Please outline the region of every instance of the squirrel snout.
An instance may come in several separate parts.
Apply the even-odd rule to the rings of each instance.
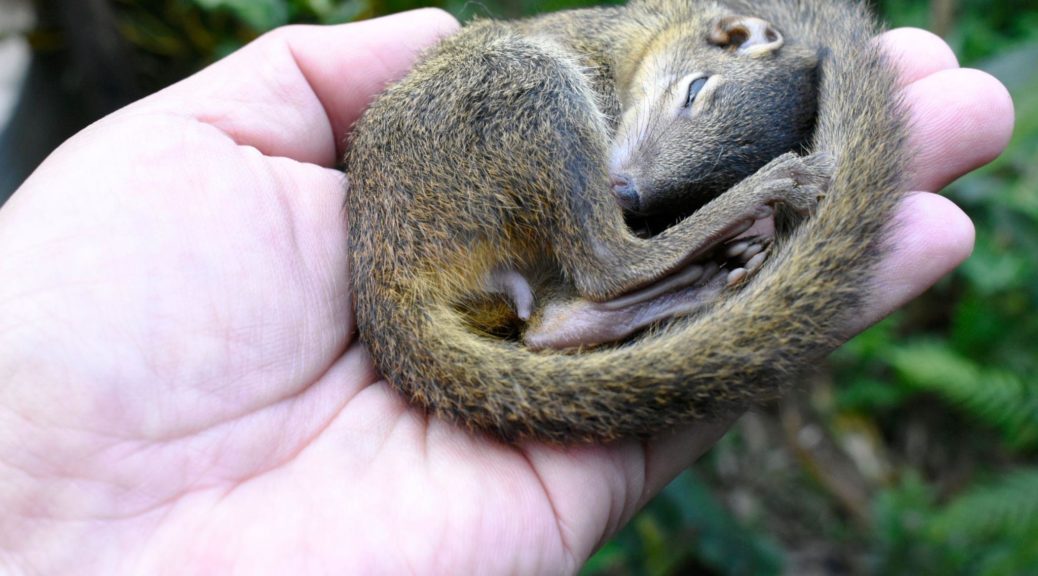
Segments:
[[[611,176],[611,181],[613,193],[622,208],[627,211],[638,211],[640,207],[640,197],[638,193],[637,188],[632,177],[625,174]]]

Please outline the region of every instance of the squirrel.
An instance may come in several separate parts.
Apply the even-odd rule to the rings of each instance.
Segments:
[[[879,28],[864,8],[841,0],[633,0],[625,6],[567,11],[515,22],[476,21],[425,54],[410,74],[381,94],[353,128],[345,161],[350,268],[358,332],[382,374],[413,403],[433,414],[508,441],[531,439],[565,443],[650,435],[691,420],[719,417],[780,395],[802,368],[836,348],[848,320],[858,312],[885,244],[892,212],[900,197],[906,160],[904,111],[894,93],[896,76],[872,40]],[[635,214],[675,216],[664,230],[634,230],[627,222]],[[756,231],[773,217],[773,237]]]

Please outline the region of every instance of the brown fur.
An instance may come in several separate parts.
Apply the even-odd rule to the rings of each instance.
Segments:
[[[903,117],[894,94],[895,76],[870,40],[878,30],[860,7],[834,0],[734,0],[722,4],[689,0],[637,0],[628,6],[564,12],[518,23],[478,22],[440,44],[402,81],[386,91],[356,125],[347,159],[351,270],[360,334],[384,376],[415,403],[443,417],[508,440],[529,438],[576,442],[651,434],[692,419],[714,417],[779,395],[799,370],[835,347],[849,319],[859,312],[901,189]],[[672,68],[709,65],[725,71],[758,107],[740,110],[737,96],[727,106],[726,120],[683,142],[679,132],[666,136],[683,153],[654,151],[640,164],[647,170],[660,170],[652,158],[665,157],[673,174],[705,165],[696,150],[724,148],[732,138],[770,140],[769,131],[789,132],[790,93],[777,91],[798,78],[783,59],[738,59],[706,41],[710,23],[730,13],[760,17],[774,25],[790,43],[790,63],[803,63],[796,50],[818,56],[818,109],[807,157],[785,156],[761,168],[782,149],[756,155],[749,175],[729,168],[724,192],[680,223],[652,238],[639,238],[627,226],[611,193],[608,157],[618,127],[638,98],[638,70],[655,59]],[[508,303],[486,292],[486,277],[499,269],[518,270],[531,281],[536,304],[577,295],[592,302],[615,298],[668,276],[763,205],[787,204],[801,212],[813,209],[830,156],[837,162],[826,196],[808,220],[791,231],[749,283],[730,289],[702,313],[676,319],[623,344],[574,352],[533,352],[522,344],[523,322],[513,319],[518,335],[494,332],[508,326]],[[683,186],[660,194],[666,207],[682,201]],[[718,194],[707,186],[697,205]],[[652,128],[662,134],[670,128],[664,122]]]

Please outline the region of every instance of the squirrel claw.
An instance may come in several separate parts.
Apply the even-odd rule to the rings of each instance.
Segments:
[[[782,197],[779,201],[798,215],[804,217],[813,213],[820,201],[827,193],[836,167],[835,157],[827,152],[820,152],[801,157],[793,153],[783,154],[761,169],[759,174],[768,180],[768,185],[782,191]]]

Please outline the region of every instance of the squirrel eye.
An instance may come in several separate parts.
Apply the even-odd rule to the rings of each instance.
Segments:
[[[687,97],[684,106],[686,108],[690,107],[698,94],[702,89],[710,77],[704,76],[694,80],[690,83]]]

